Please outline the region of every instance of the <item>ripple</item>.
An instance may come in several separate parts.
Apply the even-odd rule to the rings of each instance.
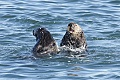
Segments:
[[[7,19],[11,18],[15,18],[17,16],[15,15],[5,14],[7,15],[4,15],[0,18],[9,18]]]
[[[118,0],[112,0],[107,3],[109,3],[119,5],[120,3],[120,1]]]
[[[120,66],[120,57],[119,52],[120,52],[119,48],[120,38],[119,34],[120,32],[119,28],[120,22],[119,24],[120,17],[119,10],[120,4],[119,6],[120,1],[118,0],[111,0],[107,1],[103,0],[98,0],[100,1],[94,0],[89,1],[87,0],[71,0],[67,1],[61,0],[62,1],[50,0],[23,0],[25,1],[19,0],[13,0],[15,1],[9,0],[1,0],[0,3],[0,69],[1,67],[0,75],[0,79],[53,79],[57,80],[62,79],[78,79],[76,80],[82,79],[86,80],[87,79],[103,79],[101,80],[107,79],[111,79],[115,80],[120,78],[119,68]],[[47,58],[40,59],[33,56],[31,50],[35,43],[35,39],[33,35],[32,34],[32,30],[36,28],[41,26],[47,28],[51,33],[55,39],[59,46],[61,40],[65,33],[67,26],[69,22],[75,22],[81,25],[82,29],[83,29],[86,36],[88,47],[88,54],[84,57],[77,59],[79,58],[73,58],[65,56],[61,54]]]
[[[19,18],[21,19],[13,19],[12,21],[21,23],[25,24],[24,23],[30,24],[28,23],[33,24],[40,22],[32,19],[23,18]]]
[[[21,74],[8,73],[5,74],[0,75],[3,77],[12,78],[22,79],[27,77]]]

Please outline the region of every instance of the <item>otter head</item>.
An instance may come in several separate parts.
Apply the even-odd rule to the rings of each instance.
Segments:
[[[48,31],[44,28],[38,28],[34,30],[33,29],[33,34],[36,38],[36,41],[42,39],[42,37],[44,37],[45,32],[46,32]]]
[[[68,24],[67,31],[68,32],[72,34],[79,34],[77,33],[82,32],[82,30],[78,24],[72,22]]]
[[[46,46],[54,40],[52,36],[49,31],[44,28],[38,28],[34,30],[33,29],[33,34],[36,38],[36,41],[39,41],[41,45],[42,45]]]

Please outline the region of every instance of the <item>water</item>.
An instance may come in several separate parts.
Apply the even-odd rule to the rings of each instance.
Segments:
[[[5,0],[1,0],[0,3],[0,70],[0,80],[15,80],[19,79],[26,80],[39,80],[37,79],[46,80],[101,80],[119,80],[120,78],[120,22],[120,0],[58,0]],[[89,54],[86,56],[79,59],[77,58],[71,58],[59,55],[60,56],[55,56],[50,58],[36,59],[33,57],[31,52],[32,48],[36,42],[35,43],[35,38],[32,34],[32,30],[40,26],[42,26],[48,29],[51,33],[59,45],[60,42],[65,32],[67,25],[71,22],[75,22],[79,24],[81,26],[84,31],[87,40],[88,46],[88,50]]]

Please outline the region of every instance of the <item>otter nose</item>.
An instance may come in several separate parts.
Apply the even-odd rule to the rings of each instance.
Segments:
[[[74,28],[72,26],[71,28],[70,26],[69,31],[74,32]]]
[[[73,29],[70,25],[69,30],[70,31],[74,30]]]
[[[71,23],[67,26],[73,27],[74,25],[75,24]]]
[[[74,32],[74,25],[75,24],[71,23],[67,26],[69,26],[68,30],[72,32]]]

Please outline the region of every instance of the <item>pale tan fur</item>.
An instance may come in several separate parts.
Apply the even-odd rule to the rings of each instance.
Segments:
[[[80,26],[78,24],[74,23],[74,26],[71,27],[73,29],[71,30],[75,30],[73,31],[75,32],[71,31],[70,30],[70,26],[68,26],[67,31],[68,31],[73,34],[77,34],[81,32],[82,32],[82,30]]]

